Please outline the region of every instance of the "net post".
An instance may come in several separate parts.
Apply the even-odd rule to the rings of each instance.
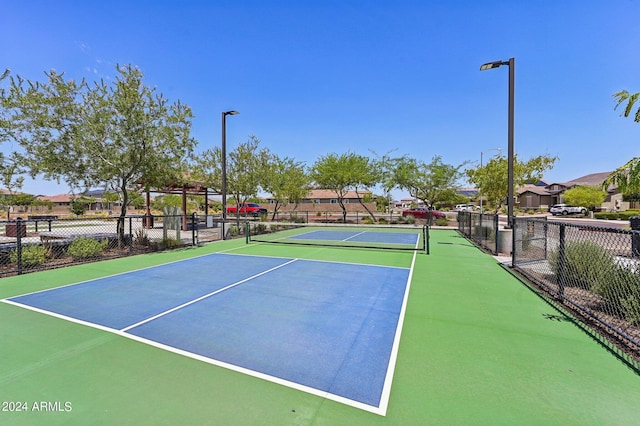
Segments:
[[[250,240],[250,234],[249,221],[246,221],[245,224],[245,240],[246,244],[249,244]]]
[[[424,226],[423,224],[423,234],[424,242],[425,254],[429,255],[430,254],[429,237],[429,226],[425,224]]]

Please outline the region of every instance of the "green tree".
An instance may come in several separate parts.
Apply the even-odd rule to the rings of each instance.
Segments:
[[[590,186],[576,186],[566,190],[563,194],[563,198],[566,203],[576,206],[583,206],[591,210],[594,209],[602,204],[606,197],[606,191],[605,191],[598,187]]]
[[[51,211],[52,211],[56,204],[51,201],[47,200],[43,200],[36,198],[32,203],[31,205],[35,207],[36,211],[40,211],[39,208],[42,207],[46,208],[46,210]]]
[[[108,210],[112,210],[112,205],[120,200],[120,195],[116,192],[104,192],[103,197],[104,201],[106,201],[108,206]]]
[[[294,210],[296,209],[299,202],[306,198],[311,188],[311,181],[303,163],[297,162],[293,159],[287,157],[281,158],[274,154],[268,162],[268,170],[264,177],[263,190],[271,194],[275,202],[272,218],[274,220],[280,207],[291,203],[295,205]]]
[[[610,185],[616,186],[618,191],[627,197],[636,198],[640,197],[640,157],[633,157],[630,161],[616,169],[603,183],[602,188],[606,191]],[[617,102],[614,109],[627,102],[623,112],[623,117],[629,117],[632,113],[634,107],[640,96],[640,92],[632,94],[625,90],[613,94],[613,96]],[[640,107],[635,111],[634,122],[640,122]]]
[[[480,195],[485,196],[491,206],[498,212],[506,202],[508,191],[508,161],[506,157],[502,156],[495,156],[488,163],[481,168],[473,169],[467,169],[466,173],[468,181],[477,187]],[[547,155],[543,155],[534,157],[525,162],[520,162],[517,156],[514,157],[514,187],[516,188],[530,182],[536,182],[542,179],[544,171],[551,168],[558,158]]]
[[[26,82],[20,76],[12,79],[7,104],[11,111],[9,120],[17,131],[12,134],[24,151],[24,159],[32,175],[41,174],[48,179],[64,180],[73,190],[104,185],[120,194],[122,202],[118,229],[121,238],[124,233],[124,218],[130,202],[130,192],[140,186],[163,186],[169,181],[179,180],[184,174],[187,162],[196,144],[190,136],[192,114],[190,108],[178,102],[171,104],[160,94],[143,84],[141,71],[132,66],[117,67],[117,75],[112,85],[102,81],[90,85],[83,81],[65,80],[63,75],[52,71],[47,74],[47,83]]]
[[[638,92],[631,94],[628,91],[624,90],[614,94],[613,96],[617,103],[614,109],[617,109],[618,107],[626,102],[626,105],[623,112],[623,117],[629,117],[632,113],[634,107],[640,96],[640,92]],[[634,118],[634,122],[640,122],[640,108],[639,106],[635,113]]]
[[[602,189],[607,190],[612,185],[616,187],[619,192],[628,197],[636,197],[640,192],[640,157],[635,157],[622,166],[618,168],[606,178],[602,185]]]
[[[10,96],[10,91],[2,85],[4,80],[6,82],[11,72],[7,68],[0,76],[0,143],[15,140],[15,136],[16,126],[12,119],[12,108],[13,102]],[[19,175],[25,171],[17,165],[21,164],[19,155],[15,152],[11,152],[8,156],[4,153],[0,151],[0,184],[12,194],[21,189],[25,178]]]
[[[167,195],[159,196],[154,199],[151,204],[153,209],[162,211],[164,208],[171,207],[175,207],[182,208],[182,196],[173,194],[169,194]],[[187,212],[194,211],[198,208],[198,204],[192,200],[188,200],[187,205]]]
[[[338,203],[342,210],[343,216],[343,222],[346,222],[347,212],[344,200],[349,190],[353,189],[356,193],[361,204],[373,218],[373,213],[363,204],[360,191],[375,186],[380,180],[377,167],[374,161],[366,157],[353,153],[349,153],[339,154],[333,153],[321,157],[315,162],[311,170],[310,176],[315,183],[322,188],[331,190],[336,193]]]
[[[70,203],[69,209],[74,215],[79,216],[83,215],[86,211],[88,207],[87,201],[81,198],[73,198]]]
[[[408,191],[410,196],[419,200],[432,207],[442,204],[448,204],[457,199],[457,190],[462,173],[460,170],[464,165],[455,166],[443,163],[441,156],[434,156],[429,164],[407,156],[403,156],[392,161],[389,185],[393,182],[401,189]]]
[[[227,194],[233,198],[239,211],[241,205],[247,202],[248,198],[257,196],[260,190],[265,184],[265,177],[269,170],[269,163],[271,155],[268,149],[260,147],[260,140],[253,135],[245,142],[240,144],[232,151],[228,153],[226,166],[227,188]],[[222,192],[222,151],[220,146],[206,151],[196,159],[194,174],[208,187],[220,193]],[[239,214],[236,219],[238,228],[240,219]]]
[[[367,197],[363,197],[363,200],[366,204],[366,202],[370,202],[369,198],[374,202],[376,203],[376,210],[379,212],[385,212],[388,210],[390,203],[389,197],[388,196],[376,195],[370,195]]]

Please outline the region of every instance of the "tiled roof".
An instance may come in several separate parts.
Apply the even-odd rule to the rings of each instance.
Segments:
[[[332,199],[337,197],[335,191],[326,189],[311,189],[306,198],[309,199]],[[358,194],[354,191],[347,191],[345,198],[358,198]],[[363,195],[372,193],[367,190],[358,191],[361,199]]]
[[[529,192],[540,195],[548,195],[551,193],[544,187],[532,184],[528,184],[521,187],[519,187],[517,191],[518,195],[520,195],[526,192]]]
[[[72,195],[68,194],[57,194],[59,195],[49,196],[42,196],[38,198],[44,201],[50,201],[56,203],[66,203],[71,202],[71,199]]]
[[[579,178],[569,181],[567,186],[583,185],[584,186],[597,186],[601,185],[604,181],[612,172],[602,172],[598,173],[595,173],[583,176]]]

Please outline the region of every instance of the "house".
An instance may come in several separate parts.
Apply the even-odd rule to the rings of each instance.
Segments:
[[[545,209],[551,205],[564,202],[563,195],[565,191],[576,186],[592,186],[599,187],[612,172],[599,172],[580,177],[567,182],[555,182],[547,184],[543,187],[540,183],[533,185],[525,185],[517,189],[517,199],[516,204],[521,209]],[[623,210],[628,208],[628,203],[622,203],[622,194],[618,193],[615,187],[611,186],[607,189],[607,196],[600,209],[605,210],[619,209]]]
[[[527,184],[517,189],[517,203],[521,209],[529,210],[530,209],[546,209],[555,203],[554,195],[545,187],[532,184]]]
[[[38,196],[37,198],[42,201],[48,201],[54,204],[52,211],[59,214],[64,213],[68,214],[73,196],[70,194],[59,194],[52,196]]]
[[[282,212],[292,210],[318,212],[316,211],[329,212],[341,212],[342,210],[338,202],[338,198],[335,191],[327,189],[311,189],[307,195],[307,197],[297,204],[288,204],[278,208]],[[359,200],[372,195],[371,191],[365,190],[360,191],[347,191],[343,199],[343,202],[348,212],[366,212]],[[268,209],[273,211],[276,201],[273,197],[267,197]],[[371,212],[376,210],[376,202],[364,203]]]

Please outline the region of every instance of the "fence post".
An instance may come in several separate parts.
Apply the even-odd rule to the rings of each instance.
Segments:
[[[517,226],[517,222],[515,214],[514,216],[508,219],[509,220],[511,221],[511,245],[512,243],[511,252],[511,266],[513,269],[516,265],[516,242]]]
[[[192,227],[191,225],[192,231],[192,246],[198,245],[197,244],[197,213],[193,212],[192,215],[191,219]]]
[[[499,221],[498,213],[493,216],[493,233],[495,241],[495,255],[499,255],[499,237],[498,233]]]
[[[19,216],[16,220],[16,244],[17,264],[18,274],[22,274],[22,249],[21,238],[22,228],[21,230],[22,224],[22,220]]]
[[[544,234],[544,259],[547,259],[548,253],[548,222],[546,217],[545,215],[543,228]]]
[[[559,233],[559,265],[558,276],[556,277],[558,281],[558,291],[557,300],[564,300],[564,291],[566,275],[566,262],[565,239],[565,229],[566,225],[563,223],[561,223]]]
[[[133,240],[134,236],[132,228],[132,217],[129,217],[129,234],[128,243],[130,255],[132,253],[133,249]]]

